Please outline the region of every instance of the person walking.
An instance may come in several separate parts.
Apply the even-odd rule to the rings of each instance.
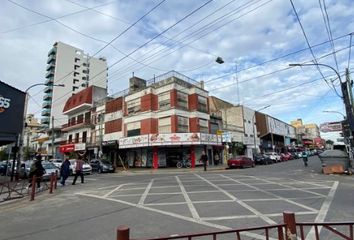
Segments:
[[[202,151],[202,156],[201,154],[200,160],[202,161],[204,169],[204,171],[207,171],[207,164],[208,158],[205,152],[206,151]]]
[[[30,168],[29,179],[29,184],[28,188],[30,188],[32,185],[32,180],[33,176],[36,176],[36,180],[37,188],[40,189],[41,185],[40,186],[42,176],[44,175],[45,171],[45,170],[41,162],[42,160],[42,156],[39,154],[37,154],[35,158],[37,159],[32,163],[32,164]]]
[[[69,160],[70,159],[66,158],[65,159],[61,166],[60,171],[61,180],[60,182],[63,187],[65,184],[66,179],[69,177],[70,173],[70,165],[71,165]]]
[[[305,167],[309,166],[308,165],[307,161],[308,163],[308,156],[306,151],[303,151],[302,156],[304,164]]]
[[[76,181],[79,175],[81,178],[81,183],[84,183],[83,167],[84,161],[82,159],[82,157],[79,157],[76,161],[74,168],[75,166],[75,175],[74,179],[72,183],[72,185],[75,185]]]

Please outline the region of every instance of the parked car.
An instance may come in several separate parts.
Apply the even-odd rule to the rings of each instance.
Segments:
[[[254,156],[254,158],[255,164],[259,164],[266,165],[273,163],[273,162],[270,158],[269,156],[262,154],[258,154]]]
[[[97,159],[92,159],[90,162],[90,166],[92,167],[92,171],[95,171],[100,173],[107,172],[114,172],[114,169],[112,165],[109,161],[105,160]]]
[[[42,165],[45,170],[45,172],[43,176],[42,175],[42,180],[50,180],[51,174],[54,173],[55,175],[56,171],[58,175],[57,176],[59,180],[60,178],[60,168],[59,168],[51,162],[49,161],[42,161]]]
[[[89,163],[84,162],[83,167],[83,173],[86,174],[91,174],[92,172],[92,168]],[[70,175],[71,175],[75,174],[76,160],[77,159],[69,159],[70,163]]]
[[[288,161],[293,159],[292,155],[289,153],[281,153],[281,160],[284,161]]]
[[[270,157],[270,159],[274,162],[280,162],[281,160],[281,156],[275,152],[267,152],[269,153],[265,153],[265,155]]]
[[[7,169],[7,164],[8,166],[7,161],[1,161],[0,164],[0,175],[6,175]]]
[[[51,159],[50,162],[52,162],[56,167],[60,168],[63,162],[63,160],[61,159]]]
[[[253,167],[255,166],[255,162],[250,158],[246,156],[237,156],[237,157],[229,159],[227,163],[229,168],[233,168],[240,167],[238,168],[249,167]]]
[[[28,178],[30,171],[31,166],[33,162],[32,160],[26,160],[28,161],[21,162],[20,167],[19,173],[19,177],[22,179],[24,179]]]

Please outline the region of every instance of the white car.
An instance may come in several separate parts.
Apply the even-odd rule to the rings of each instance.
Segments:
[[[52,162],[56,167],[60,168],[63,162],[63,160],[61,159],[51,159],[50,162]]]
[[[281,156],[275,152],[267,152],[269,153],[265,153],[265,155],[269,156],[270,159],[274,162],[280,162],[281,160]]]
[[[91,174],[92,172],[92,168],[89,163],[84,162],[83,167],[83,174]],[[73,175],[75,174],[76,160],[77,159],[71,159],[69,160],[70,162],[70,174]]]

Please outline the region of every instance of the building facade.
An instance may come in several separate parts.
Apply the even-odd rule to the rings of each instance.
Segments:
[[[41,122],[44,126],[51,127],[52,123],[55,126],[60,126],[66,122],[66,119],[62,111],[67,99],[72,95],[77,93],[89,86],[97,86],[103,88],[107,88],[107,64],[105,58],[93,58],[79,49],[61,42],[56,42],[48,53],[47,68],[46,77],[42,109],[42,117]],[[64,87],[53,87],[53,84],[64,84]]]

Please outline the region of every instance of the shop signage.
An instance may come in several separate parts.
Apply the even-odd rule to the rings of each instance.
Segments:
[[[59,150],[61,153],[72,152],[75,150],[75,144],[66,144],[68,145],[63,145],[59,147]]]
[[[79,143],[75,144],[75,151],[82,151],[86,150],[86,143]]]
[[[157,146],[180,145],[222,145],[221,137],[214,134],[198,133],[172,133],[170,134],[157,134],[139,135],[141,136],[123,138],[119,139],[119,148],[131,148],[147,146]]]
[[[319,125],[321,126],[319,128],[321,132],[331,132],[342,131],[342,122],[327,122]]]

